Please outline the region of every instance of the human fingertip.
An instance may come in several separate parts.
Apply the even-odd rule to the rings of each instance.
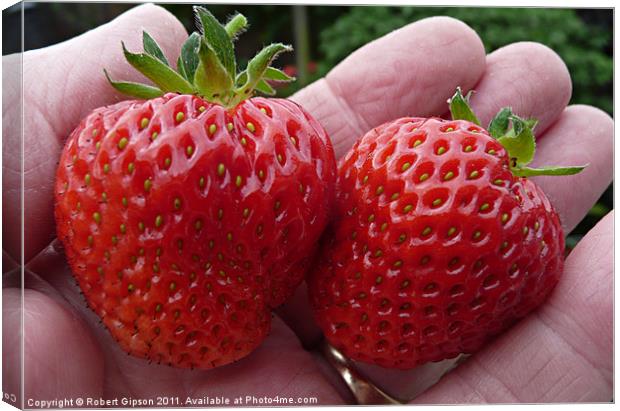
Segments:
[[[599,128],[606,129],[609,133],[602,137],[613,141],[613,128],[614,122],[610,114],[600,108],[589,105],[581,104],[574,104],[568,106],[563,114],[563,115],[572,116],[576,115],[590,119],[590,124]]]
[[[510,44],[495,51],[492,55],[501,56],[508,52],[517,58],[524,64],[531,68],[533,72],[539,73],[543,73],[545,78],[541,80],[547,80],[547,84],[551,84],[555,90],[554,95],[562,102],[558,105],[566,106],[571,98],[572,92],[572,82],[569,70],[562,58],[551,48],[541,43],[528,41],[523,41]]]
[[[419,20],[400,30],[409,30],[413,33],[423,33],[425,37],[432,40],[426,42],[429,48],[429,53],[441,55],[441,65],[455,72],[460,71],[468,74],[463,76],[458,85],[466,92],[472,89],[483,75],[486,67],[486,52],[483,41],[475,30],[463,21],[449,16],[434,16]],[[443,102],[455,92],[452,87],[441,101]]]
[[[147,3],[128,10],[113,21],[120,30],[127,28],[134,32],[137,27],[142,32],[146,31],[157,41],[165,52],[178,49],[187,36],[187,32],[183,24],[179,21],[177,17],[165,8],[151,3]]]
[[[485,48],[482,40],[476,31],[463,21],[449,16],[434,16],[419,20],[413,24],[405,27],[416,26],[425,26],[432,31],[434,31],[444,37],[444,43],[448,45],[455,41],[459,41],[464,42],[472,57],[476,57],[480,64],[484,64],[485,54]]]

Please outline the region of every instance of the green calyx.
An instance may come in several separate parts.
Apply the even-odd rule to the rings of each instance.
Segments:
[[[500,110],[487,127],[489,134],[499,142],[506,150],[510,158],[510,166],[514,176],[527,177],[543,175],[552,175],[557,176],[578,174],[588,165],[559,167],[554,166],[548,167],[534,168],[526,166],[534,159],[536,144],[533,130],[538,122],[534,119],[523,119],[514,114],[511,108],[507,107]],[[458,87],[452,98],[448,101],[453,120],[464,120],[469,121],[477,125],[482,125],[469,105],[469,99],[471,95],[471,90],[465,97]]]
[[[132,66],[155,84],[149,85],[133,82],[113,81],[104,69],[105,75],[112,86],[123,94],[143,99],[151,99],[169,92],[198,95],[210,102],[233,108],[244,100],[253,96],[256,90],[268,95],[274,95],[275,91],[268,81],[289,82],[295,80],[279,69],[270,66],[274,59],[282,52],[292,51],[292,47],[279,43],[268,45],[249,61],[245,69],[238,73],[233,42],[247,28],[247,20],[243,15],[237,14],[224,26],[206,9],[198,6],[194,8],[200,31],[192,33],[182,46],[176,69],[172,68],[155,40],[147,33],[143,31],[143,53],[132,53],[122,44],[125,57]]]

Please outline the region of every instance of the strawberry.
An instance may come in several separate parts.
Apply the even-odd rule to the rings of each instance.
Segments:
[[[224,27],[206,9],[196,8],[203,34],[193,33],[184,45],[175,72],[153,39],[144,32],[144,53],[135,54],[123,49],[128,62],[155,83],[157,87],[109,80],[116,89],[139,98],[92,110],[68,138],[60,159],[55,188],[57,234],[64,244],[69,264],[88,303],[124,350],[134,355],[179,367],[211,368],[238,360],[253,351],[269,333],[272,309],[286,300],[304,277],[308,260],[327,221],[336,174],[336,164],[330,141],[322,127],[298,105],[286,99],[251,97],[255,89],[272,93],[267,80],[292,81],[282,71],[268,66],[278,53],[291,49],[281,44],[269,45],[248,63],[247,69],[236,75],[232,39],[246,24],[245,18],[238,14]]]
[[[533,121],[520,119],[508,109],[502,110],[485,131],[458,89],[450,103],[453,119],[429,118],[402,118],[379,126],[362,137],[339,164],[334,219],[326,234],[318,264],[309,280],[309,292],[316,318],[328,341],[350,358],[386,367],[408,369],[430,361],[437,361],[476,351],[489,339],[540,305],[557,283],[563,268],[564,239],[559,217],[541,189],[526,177],[544,174],[564,175],[578,173],[583,167],[550,168],[536,169],[527,167],[534,154]]]

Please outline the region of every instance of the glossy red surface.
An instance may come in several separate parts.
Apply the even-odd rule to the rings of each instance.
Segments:
[[[325,236],[318,268],[310,277],[310,294],[318,322],[330,343],[351,358],[388,367],[409,368],[430,361],[436,361],[477,350],[484,342],[539,305],[557,282],[562,272],[564,240],[559,219],[543,192],[532,181],[512,176],[505,149],[481,128],[469,122],[434,119],[403,118],[376,128],[362,137],[339,165],[335,219]]]
[[[278,99],[251,98],[230,111],[192,96],[171,94],[149,101],[127,101],[93,111],[69,137],[61,157],[56,180],[56,215],[58,236],[64,244],[72,270],[88,302],[123,348],[132,354],[175,366],[208,368],[232,362],[250,353],[268,334],[271,308],[282,303],[302,280],[311,255],[328,218],[337,167],[329,139],[322,127],[294,102]]]

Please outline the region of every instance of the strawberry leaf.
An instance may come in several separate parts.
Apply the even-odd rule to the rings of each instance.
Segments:
[[[235,84],[237,87],[241,87],[247,80],[247,70],[244,70],[239,73],[238,74],[235,80]]]
[[[560,176],[573,175],[579,173],[589,165],[584,165],[582,166],[554,167],[553,166],[549,167],[534,168],[526,167],[518,167],[512,168],[513,173],[518,176],[522,177],[543,176],[541,175]]]
[[[293,81],[296,79],[293,77],[289,76],[284,72],[283,71],[273,67],[268,67],[265,72],[265,73],[263,77],[268,80],[287,82]]]
[[[122,46],[125,57],[130,64],[153,82],[164,92],[177,92],[187,94],[193,94],[193,88],[191,84],[179,74],[167,65],[163,63],[159,60],[152,56],[144,53],[130,53],[122,42]]]
[[[275,90],[271,86],[266,80],[276,81],[281,82],[288,82],[296,80],[285,73],[277,68],[271,67],[267,67],[267,68],[261,80],[256,85],[255,89],[264,93],[268,95],[275,95]],[[234,84],[240,89],[248,80],[247,74],[247,70],[244,70],[238,74]]]
[[[451,114],[453,120],[464,120],[469,121],[477,125],[480,125],[480,122],[474,113],[469,105],[469,100],[471,93],[471,91],[464,97],[460,88],[461,87],[457,87],[456,93],[449,100],[449,105]]]
[[[513,116],[511,107],[506,107],[502,109],[497,114],[491,121],[488,128],[490,135],[496,139],[498,139],[507,133],[510,123],[510,117]]]
[[[269,96],[272,96],[276,94],[276,90],[271,87],[264,79],[261,79],[257,84],[255,89]]]
[[[161,96],[164,93],[160,89],[155,87],[133,82],[117,82],[112,80],[107,72],[104,68],[104,73],[106,77],[109,82],[115,89],[124,94],[129,95],[141,99],[149,99]]]
[[[222,99],[232,88],[233,84],[233,80],[215,53],[207,43],[203,39],[200,41],[199,56],[200,61],[195,72],[194,83],[202,95],[215,100]]]
[[[188,79],[184,66],[184,64],[180,56],[179,57],[177,60],[177,70],[181,76],[182,76],[189,81],[191,79]]]
[[[184,43],[182,47],[181,52],[182,69],[184,76],[189,82],[193,81],[197,67],[199,62],[198,51],[200,43],[200,36],[197,32],[193,32]]]
[[[246,69],[247,75],[247,79],[244,85],[241,87],[240,94],[249,94],[253,90],[264,75],[268,67],[277,56],[279,54],[286,51],[291,51],[292,47],[280,43],[276,43],[267,46],[263,49],[254,57],[249,61]]]
[[[512,122],[513,128],[509,130],[506,134],[498,139],[499,143],[506,149],[513,163],[513,167],[520,167],[526,165],[531,162],[534,156],[536,146],[533,132],[528,123],[515,115],[513,115],[509,118]]]
[[[145,31],[143,31],[143,44],[144,52],[156,58],[166,65],[170,65],[169,64],[163,52],[155,40]]]
[[[202,7],[196,6],[194,8],[199,18],[204,39],[209,46],[215,53],[221,64],[225,68],[228,73],[230,78],[234,78],[236,71],[236,65],[232,40],[229,36],[226,30],[208,10]]]
[[[528,127],[532,130],[534,130],[534,129],[538,123],[538,120],[536,119],[524,119],[523,121],[525,122]]]

